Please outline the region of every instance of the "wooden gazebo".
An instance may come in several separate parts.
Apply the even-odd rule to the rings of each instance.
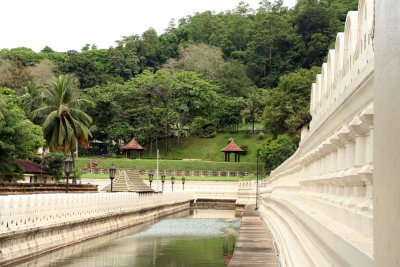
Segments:
[[[244,150],[237,146],[235,142],[232,140],[225,148],[220,151],[225,153],[225,162],[230,162],[230,154],[233,153],[234,153],[235,158],[235,162],[240,162],[240,153],[241,155],[244,151]]]
[[[123,148],[122,148],[125,155],[125,157],[130,158],[131,156],[132,151],[137,153],[137,158],[141,158],[141,155],[142,153],[145,149],[137,142],[135,138],[132,138],[132,139],[130,142],[123,146]]]

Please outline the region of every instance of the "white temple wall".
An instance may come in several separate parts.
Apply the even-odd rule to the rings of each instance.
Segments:
[[[328,62],[323,64],[322,73],[317,75],[315,83],[311,86],[311,96],[310,111],[312,119],[308,128],[303,128],[298,150],[286,161],[273,171],[266,181],[267,185],[266,189],[262,189],[263,200],[260,211],[271,228],[282,256],[280,259],[283,266],[372,266],[373,262],[373,163],[374,107],[373,98],[374,78],[373,27],[373,1],[367,0],[359,2],[359,8],[363,12],[351,11],[347,16],[344,33],[338,33],[335,48],[328,53]]]
[[[374,266],[378,267],[382,266],[389,267],[400,266],[400,152],[400,62],[400,2],[396,0],[376,1],[376,32],[374,40],[376,54],[375,67],[375,78],[374,99],[376,119],[374,137],[374,184],[373,188],[374,200],[374,253],[375,259]],[[371,160],[372,156],[369,151],[367,160]]]

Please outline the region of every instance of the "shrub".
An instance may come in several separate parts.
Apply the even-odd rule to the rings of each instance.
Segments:
[[[54,177],[56,181],[58,181],[62,178],[65,155],[59,152],[55,153],[50,153],[45,155],[43,159],[43,165]]]
[[[268,172],[276,168],[288,158],[296,151],[297,147],[292,138],[285,134],[282,135],[278,135],[276,139],[273,140],[269,139],[264,143],[262,148],[260,152],[261,157],[265,162],[266,171]]]
[[[244,145],[244,146],[239,147],[243,150],[245,151],[241,154],[243,155],[247,155],[248,150],[248,146]]]

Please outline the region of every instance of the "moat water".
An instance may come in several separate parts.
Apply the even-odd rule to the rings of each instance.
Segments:
[[[195,267],[200,266],[211,267],[227,266],[232,253],[240,225],[240,219],[236,218],[234,210],[199,210],[189,210],[161,219],[150,224],[142,225],[134,227],[64,248],[17,266],[74,266],[78,267],[103,266],[132,266],[145,267],[149,266],[172,267]]]

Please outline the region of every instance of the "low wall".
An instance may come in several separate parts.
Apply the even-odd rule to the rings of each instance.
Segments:
[[[66,184],[54,184],[32,183],[0,183],[0,195],[11,195],[30,194],[34,194],[57,193],[61,193],[66,192]],[[85,184],[68,184],[68,191],[71,193],[97,193],[98,191],[97,185]]]
[[[249,172],[237,171],[218,171],[198,170],[159,170],[159,175],[174,176],[209,176],[218,177],[216,176],[239,177],[247,176],[255,174],[253,174]],[[82,169],[83,172],[94,173],[108,174],[109,170],[110,169],[92,168],[86,168]],[[143,169],[139,170],[140,175],[155,174],[157,170],[142,170]],[[128,170],[135,170],[133,169],[125,169]]]
[[[96,194],[67,194],[7,196],[0,196],[0,266],[10,264],[66,246],[105,234],[149,221],[189,208],[194,198],[192,194],[186,193],[147,195],[139,195],[135,193],[100,193]]]

